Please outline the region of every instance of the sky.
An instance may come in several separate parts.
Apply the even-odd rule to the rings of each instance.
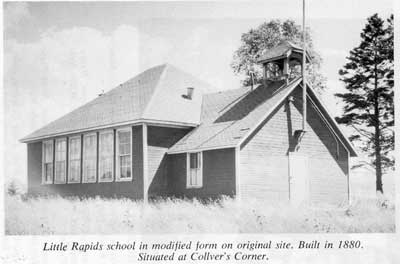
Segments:
[[[267,0],[265,1],[192,2],[8,2],[3,5],[4,25],[4,115],[5,157],[5,174],[7,178],[17,178],[22,182],[26,182],[26,145],[17,141],[22,137],[94,98],[100,93],[114,87],[150,67],[168,62],[210,83],[219,90],[240,88],[240,76],[235,76],[230,66],[234,51],[240,46],[240,35],[270,19],[292,19],[301,23],[301,0]],[[368,17],[375,13],[386,19],[392,11],[392,2],[388,0],[334,0],[307,0],[307,25],[311,30],[315,48],[323,57],[322,72],[327,78],[328,89],[323,95],[323,100],[331,112],[336,113],[341,110],[341,105],[332,94],[344,89],[339,79],[338,70],[345,64],[347,53],[360,42],[360,33]]]

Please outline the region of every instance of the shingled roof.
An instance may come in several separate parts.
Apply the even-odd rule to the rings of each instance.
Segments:
[[[302,54],[303,52],[303,48],[295,44],[290,41],[284,41],[282,42],[276,46],[268,50],[266,50],[264,54],[262,54],[258,60],[259,63],[263,63],[279,58],[284,58],[289,56],[291,51],[292,52],[296,52]],[[310,56],[308,52],[306,50],[307,62],[310,61]]]
[[[267,82],[266,84],[259,85],[255,90],[251,90],[247,87],[204,95],[201,118],[202,123],[169,149],[168,153],[172,154],[213,149],[229,148],[239,146],[290,94],[302,81],[301,76],[288,84],[284,81]],[[327,111],[312,88],[308,86],[307,92],[317,104],[327,119],[332,125],[340,139],[349,151],[351,156],[358,156],[354,148],[339,128],[337,124]]]
[[[197,126],[200,122],[200,118],[202,98],[204,91],[210,91],[215,88],[189,74],[182,71],[169,64],[164,64],[149,69],[115,88],[43,127],[20,140],[26,142],[60,135],[97,129],[109,126],[113,126],[138,122],[149,122],[164,123],[188,126]],[[194,94],[192,100],[185,99],[182,95],[185,94],[188,87],[194,87]]]
[[[176,153],[207,149],[229,147],[233,147],[246,137],[253,127],[264,118],[269,113],[302,81],[299,79],[293,80],[288,86],[285,81],[271,82],[266,85],[259,85],[256,89],[252,91],[247,87],[239,89],[205,95],[203,100],[202,121],[201,125],[192,131],[169,149],[168,153]]]

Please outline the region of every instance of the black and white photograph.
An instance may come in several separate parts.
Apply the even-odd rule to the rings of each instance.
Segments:
[[[178,258],[180,242],[173,242],[176,247],[171,258],[160,255],[162,250],[139,254],[125,263],[321,263],[324,259],[309,252],[260,254],[277,241],[275,249],[299,250],[329,248],[329,238],[343,237],[325,257],[326,263],[353,263],[358,254],[368,263],[396,263],[400,256],[393,246],[399,242],[396,232],[396,202],[395,103],[395,41],[396,1],[266,0],[262,1],[136,1],[42,2],[4,1],[2,9],[3,18],[2,161],[4,251],[0,258],[5,263],[46,263],[61,256],[48,256],[46,251],[81,250],[79,240],[94,236],[100,239],[136,238],[130,249],[146,249],[140,241],[146,238],[168,242],[185,236],[186,241],[203,237],[208,241],[233,240],[251,253],[218,251],[210,244],[191,241],[188,259]],[[303,236],[311,241],[288,244],[284,240]],[[78,263],[89,263],[89,256],[70,257]],[[361,251],[350,256],[339,252],[342,248]],[[30,238],[39,241],[36,250],[29,249]],[[92,241],[89,250],[108,248]],[[108,254],[99,263],[115,263]],[[23,241],[23,250],[14,247],[18,241]],[[63,238],[74,242],[63,247]]]

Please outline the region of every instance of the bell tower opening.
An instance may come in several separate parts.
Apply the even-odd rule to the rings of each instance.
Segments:
[[[277,81],[284,80],[288,83],[292,80],[302,75],[303,55],[303,49],[289,41],[284,41],[275,47],[266,51],[261,57],[258,62],[263,65],[264,73],[264,81]],[[310,61],[309,55],[306,51],[306,63]]]

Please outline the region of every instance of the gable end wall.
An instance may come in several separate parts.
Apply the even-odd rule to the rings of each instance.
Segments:
[[[301,129],[302,121],[302,98],[301,89],[296,88],[292,94],[295,102],[289,103],[287,99],[277,108],[255,133],[248,138],[241,147],[240,156],[240,182],[241,194],[244,199],[257,198],[269,201],[289,200],[289,171],[288,152],[294,150],[295,140],[293,136],[295,130]],[[328,128],[312,105],[308,101],[307,114],[307,131],[302,139],[298,152],[307,156],[309,160],[310,200],[313,204],[327,203],[336,204],[348,201],[348,153],[341,143],[337,142]]]

